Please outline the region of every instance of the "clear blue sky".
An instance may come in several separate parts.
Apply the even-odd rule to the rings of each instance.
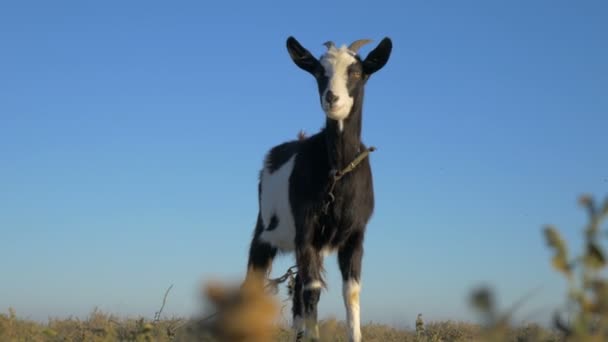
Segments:
[[[327,40],[348,44],[355,39],[392,37],[394,48],[389,64],[368,82],[364,112],[364,142],[379,147],[372,157],[378,208],[368,228],[363,275],[362,320],[411,326],[419,311],[428,319],[475,319],[466,302],[469,291],[480,284],[494,285],[503,308],[535,288],[541,288],[519,312],[521,318],[544,320],[564,300],[564,280],[549,268],[550,255],[540,234],[543,223],[556,223],[576,243],[586,218],[575,202],[582,192],[603,196],[608,193],[607,129],[608,125],[608,4],[604,1],[570,1],[348,2],[216,2],[6,1],[0,5],[0,310],[13,306],[20,315],[40,320],[50,316],[86,315],[96,306],[113,314],[154,316],[166,287],[174,284],[165,313],[187,315],[199,310],[197,289],[206,279],[240,280],[245,270],[248,244],[257,214],[257,178],[264,154],[273,145],[295,137],[300,129],[314,134],[325,123],[313,78],[296,67],[288,57],[284,40],[291,34],[318,56]],[[325,260],[330,289],[321,296],[320,315],[343,317],[340,279],[334,256]],[[278,258],[273,275],[284,271],[292,259]]]

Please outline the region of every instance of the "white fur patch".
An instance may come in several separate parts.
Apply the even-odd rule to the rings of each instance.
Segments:
[[[338,48],[332,46],[322,58],[320,61],[325,71],[325,76],[328,77],[328,85],[322,95],[322,103],[323,109],[328,117],[334,120],[344,120],[348,115],[353,105],[353,98],[349,95],[347,87],[348,75],[348,67],[352,64],[356,62],[352,52],[345,46]],[[332,109],[326,102],[325,97],[328,91],[339,97]]]
[[[323,287],[322,282],[318,280],[315,280],[305,285],[303,289],[305,290],[309,290],[320,289]]]
[[[359,298],[361,289],[360,284],[354,280],[348,280],[343,283],[343,296],[346,309],[348,330],[349,336],[349,341],[359,342],[361,341],[360,320],[360,298]]]
[[[330,255],[335,252],[335,249],[333,249],[330,247],[323,247],[320,252],[321,257],[324,258]]]
[[[264,230],[260,236],[260,239],[271,244],[282,251],[293,251],[295,247],[295,225],[290,203],[289,198],[289,181],[295,162],[295,154],[283,165],[272,173],[265,167],[261,176],[261,194],[260,211],[264,228],[267,228],[273,216],[276,215],[278,221],[278,225],[274,230],[268,231]]]

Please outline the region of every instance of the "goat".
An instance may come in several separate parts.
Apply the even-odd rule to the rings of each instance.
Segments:
[[[317,322],[317,306],[324,283],[322,276],[324,256],[336,251],[343,282],[343,297],[346,310],[349,341],[361,341],[359,300],[364,234],[374,209],[374,195],[371,169],[369,159],[364,159],[350,172],[337,181],[330,177],[346,167],[367,148],[361,141],[364,87],[371,75],[382,68],[388,61],[392,48],[392,41],[387,36],[362,60],[358,53],[359,48],[371,40],[358,40],[347,46],[338,47],[332,42],[325,42],[327,50],[318,60],[293,37],[289,37],[286,42],[288,52],[295,65],[313,75],[317,82],[321,106],[326,116],[324,128],[316,134],[283,143],[271,148],[265,157],[258,184],[258,216],[249,251],[247,278],[255,272],[269,273],[276,252],[287,253],[294,252],[298,270],[295,282],[292,310],[296,341],[300,341],[305,335],[316,341],[319,337]],[[332,202],[327,202],[328,192],[333,194]]]

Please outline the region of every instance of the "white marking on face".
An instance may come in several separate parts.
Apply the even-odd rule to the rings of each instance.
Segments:
[[[325,75],[328,79],[328,83],[326,88],[322,95],[322,107],[328,117],[334,120],[344,120],[348,115],[353,105],[353,98],[349,95],[347,87],[348,77],[348,67],[352,64],[356,62],[353,52],[350,51],[344,46],[340,48],[331,47],[321,59],[320,62],[324,69]],[[332,106],[326,101],[326,94],[330,91],[339,98]]]
[[[264,228],[267,228],[274,214],[278,220],[278,225],[274,230],[268,231],[264,230],[260,236],[260,239],[271,244],[282,251],[293,251],[295,247],[295,225],[290,203],[289,198],[289,180],[294,166],[296,154],[278,169],[271,173],[265,166],[261,176],[261,194],[260,211]]]
[[[361,341],[360,320],[360,293],[361,289],[360,284],[356,281],[351,279],[343,283],[343,297],[346,309],[348,330],[349,336],[349,341],[359,342]]]

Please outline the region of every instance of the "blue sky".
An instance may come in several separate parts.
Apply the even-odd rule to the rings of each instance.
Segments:
[[[199,310],[197,290],[208,279],[240,280],[245,269],[248,245],[257,212],[257,177],[265,152],[273,145],[295,137],[300,129],[314,134],[324,123],[314,80],[290,62],[284,40],[291,34],[316,55],[323,53],[323,42],[349,43],[355,39],[392,37],[394,48],[389,64],[371,78],[365,92],[363,141],[379,148],[372,156],[377,205],[366,239],[363,276],[362,320],[411,326],[419,311],[428,319],[475,320],[465,299],[477,285],[490,284],[499,293],[499,305],[506,307],[533,289],[540,289],[518,312],[518,319],[544,320],[565,298],[564,280],[549,268],[550,255],[540,232],[544,223],[558,224],[576,252],[585,216],[575,203],[581,192],[601,196],[608,194],[608,161],[605,157],[608,120],[608,27],[606,2],[539,1],[535,2],[330,2],[282,3],[260,2],[53,2],[13,1],[0,4],[0,271],[0,309],[12,306],[23,316],[41,320],[51,316],[86,315],[95,307],[117,314],[154,316],[166,287],[174,283],[165,312],[186,316]],[[343,317],[340,279],[334,256],[325,260],[329,290],[321,296],[320,315]],[[288,256],[277,259],[273,275],[293,264]]]

